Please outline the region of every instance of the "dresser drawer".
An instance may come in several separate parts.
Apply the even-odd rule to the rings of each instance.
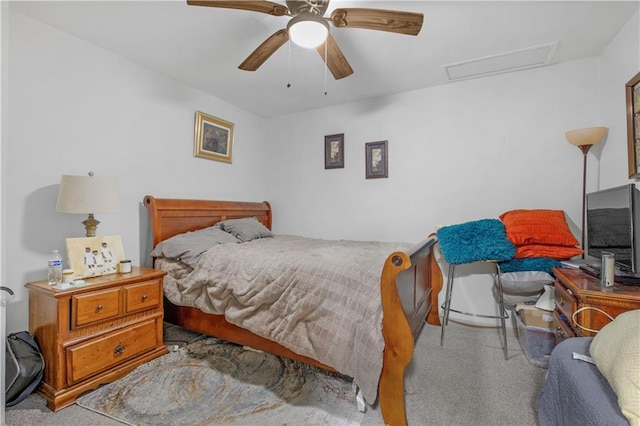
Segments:
[[[570,291],[560,284],[556,282],[554,289],[554,298],[556,307],[565,315],[570,324],[573,324],[572,317],[573,313],[577,310],[577,300],[570,292]]]
[[[554,311],[553,316],[553,328],[555,336],[555,343],[557,344],[564,340],[568,338],[575,337],[575,332],[567,322],[561,319],[561,315],[558,311]]]
[[[74,328],[116,317],[120,312],[120,288],[113,288],[100,291],[73,295],[71,300],[72,308],[72,328]]]
[[[71,347],[66,350],[67,358],[67,381],[72,384],[105,370],[156,347],[161,342],[157,342],[156,319],[145,321],[129,328],[104,335],[91,340]]]
[[[160,290],[161,280],[155,280],[137,284],[123,286],[125,306],[124,311],[128,313],[149,308],[158,306],[161,301],[161,288]]]

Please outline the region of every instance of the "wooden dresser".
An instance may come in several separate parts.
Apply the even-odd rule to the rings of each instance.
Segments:
[[[579,269],[571,268],[554,268],[553,271],[556,278],[554,289],[555,298],[554,325],[557,342],[569,337],[582,336],[594,336],[594,332],[587,331],[577,326],[576,322],[585,328],[598,331],[611,321],[607,316],[593,309],[585,309],[575,314],[575,322],[572,318],[575,312],[582,308],[597,308],[614,317],[629,310],[640,309],[640,286],[633,286],[617,284],[610,288],[602,289],[599,279],[585,273]]]
[[[38,391],[44,396],[50,409],[56,411],[73,403],[79,395],[102,384],[111,382],[125,375],[138,366],[166,353],[166,349],[163,343],[163,304],[162,282],[165,272],[152,269],[133,267],[131,273],[113,274],[87,279],[86,284],[75,286],[68,285],[50,286],[46,280],[25,284],[29,291],[29,330],[38,342],[44,355],[46,365],[44,378]]]

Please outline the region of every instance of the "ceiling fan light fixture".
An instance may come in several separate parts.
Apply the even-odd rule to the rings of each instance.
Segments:
[[[315,14],[309,13],[301,13],[290,20],[287,25],[289,37],[294,43],[304,48],[314,48],[325,42],[329,31],[329,26],[323,18]]]

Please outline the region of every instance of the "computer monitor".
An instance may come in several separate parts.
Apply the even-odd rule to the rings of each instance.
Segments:
[[[589,193],[586,196],[586,254],[592,261],[599,262],[603,251],[614,253],[616,265],[620,270],[632,273],[640,273],[640,253],[639,249],[640,239],[640,192],[634,184],[627,185]]]

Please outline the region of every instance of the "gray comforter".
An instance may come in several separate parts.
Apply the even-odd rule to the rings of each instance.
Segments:
[[[367,402],[372,403],[376,400],[378,382],[381,371],[384,345],[381,330],[382,312],[380,294],[380,278],[383,265],[388,255],[395,251],[411,249],[409,243],[394,243],[320,240],[293,236],[278,236],[237,244],[224,244],[213,247],[204,253],[193,269],[179,262],[157,258],[156,267],[170,272],[164,282],[165,295],[174,304],[195,307],[208,313],[223,314],[228,321],[261,336],[277,342],[297,353],[317,360],[353,378],[362,391]]]
[[[572,358],[574,353],[590,356],[589,348],[593,337],[575,337],[564,340],[553,349],[549,362],[548,371],[545,382],[537,397],[537,403],[539,422],[540,426],[567,426],[578,425],[609,426],[628,426],[629,422],[624,416],[617,402],[617,397],[604,376],[599,371],[596,365]]]

